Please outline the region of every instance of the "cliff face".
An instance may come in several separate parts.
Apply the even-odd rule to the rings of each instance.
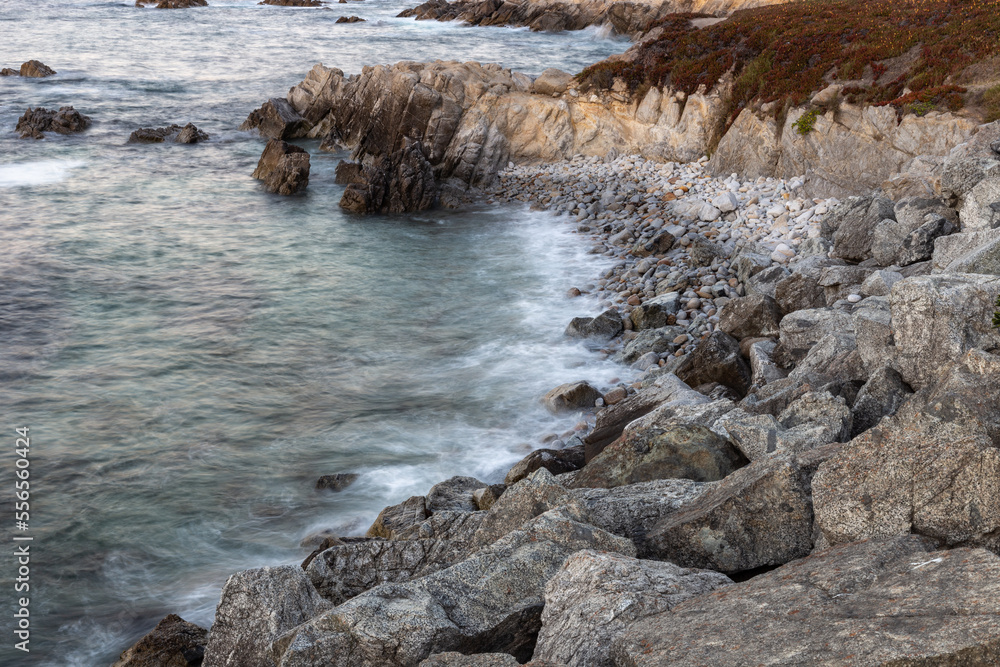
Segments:
[[[630,96],[621,85],[598,93],[581,93],[568,75],[550,70],[537,79],[493,65],[437,61],[432,63],[405,62],[368,68],[348,78],[339,70],[318,65],[288,95],[289,104],[307,121],[297,135],[323,139],[325,149],[349,148],[360,165],[369,167],[415,143],[428,166],[414,165],[410,171],[431,173],[443,187],[439,199],[447,205],[471,186],[487,185],[507,162],[551,161],[580,155],[601,157],[613,151],[686,162],[712,152],[710,168],[715,174],[739,173],[745,177],[806,175],[806,189],[814,196],[843,196],[886,186],[895,196],[932,193],[942,159],[952,147],[968,139],[977,123],[950,113],[931,112],[921,117],[910,114],[899,120],[891,107],[859,107],[844,103],[814,117],[811,129],[804,135],[795,128],[806,109],[791,109],[780,123],[771,115],[744,109],[723,137],[730,83],[726,78],[714,90],[690,95],[652,87],[640,97]],[[383,164],[378,169],[394,171],[399,165]],[[394,189],[392,181],[379,187]]]
[[[849,196],[883,187],[895,197],[907,194],[932,196],[937,188],[938,173],[944,158],[953,147],[968,140],[977,125],[974,121],[947,113],[932,112],[921,117],[910,114],[899,120],[893,107],[860,107],[843,103],[839,108],[815,116],[810,130],[803,135],[796,126],[807,112],[804,108],[792,109],[781,124],[772,117],[744,110],[722,138],[709,163],[710,169],[716,174],[740,173],[745,177],[806,175],[806,190],[815,196]]]

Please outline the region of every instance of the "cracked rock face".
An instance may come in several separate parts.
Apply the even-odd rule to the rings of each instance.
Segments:
[[[724,587],[677,605],[673,610],[637,621],[612,645],[614,665],[649,667],[668,665],[767,666],[808,665],[874,665],[886,667],[908,665],[992,665],[1000,662],[1000,558],[986,550],[965,548],[934,552],[929,540],[913,536],[843,545],[819,552],[742,583]]]
[[[1000,454],[984,429],[975,423],[952,423],[921,413],[900,415],[886,420],[855,439],[830,460],[822,464],[813,480],[812,489],[817,525],[830,544],[915,533],[931,537],[946,545],[977,544],[997,548],[996,532],[1000,529]]]
[[[628,625],[639,619],[666,611],[686,600],[732,583],[729,578],[716,572],[684,569],[671,563],[636,559],[619,555],[583,550],[567,558],[561,569],[546,585],[542,625],[533,657],[564,664],[570,667],[612,667],[610,649],[612,640],[622,634]]]

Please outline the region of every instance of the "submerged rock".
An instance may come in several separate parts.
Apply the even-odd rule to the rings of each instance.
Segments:
[[[161,667],[165,665],[172,667],[195,667],[202,665],[208,638],[207,630],[184,620],[175,614],[170,614],[159,622],[155,628],[122,654],[112,667]]]
[[[336,492],[341,491],[351,485],[359,478],[359,474],[355,473],[334,473],[336,474],[320,476],[315,485],[317,489],[324,489]]]
[[[337,19],[335,23],[339,24],[344,23],[353,23],[364,22],[367,20],[353,15],[348,17],[342,16]]]
[[[90,126],[91,119],[75,110],[72,106],[67,106],[55,111],[42,108],[29,108],[18,120],[15,131],[19,133],[21,138],[31,138],[40,139],[44,137],[44,132],[52,131],[61,134],[80,133]]]
[[[284,195],[292,195],[306,188],[309,180],[310,161],[308,152],[298,146],[292,145],[278,139],[271,139],[266,146],[252,177],[264,181],[264,188],[269,192]]]

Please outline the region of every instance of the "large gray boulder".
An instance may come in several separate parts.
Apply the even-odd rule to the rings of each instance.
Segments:
[[[1000,558],[986,550],[965,548],[934,552],[931,541],[911,535],[903,538],[849,544],[822,551],[746,581],[687,600],[669,611],[634,622],[612,645],[614,665],[634,667],[660,667],[664,665],[711,665],[721,667],[812,665],[863,665],[875,667],[989,665],[1000,663]]]
[[[887,365],[875,371],[861,388],[851,408],[851,438],[855,437],[878,424],[883,417],[894,415],[912,393],[912,389],[905,384],[898,372]]]
[[[470,512],[478,510],[473,495],[474,491],[487,485],[486,483],[474,478],[466,476],[456,476],[432,486],[426,497],[426,508],[431,514],[447,510]]]
[[[737,339],[742,339],[752,337],[774,337],[778,335],[778,326],[782,316],[782,312],[774,298],[763,295],[756,295],[733,299],[726,303],[722,308],[719,315],[719,329]]]
[[[579,521],[586,521],[586,511],[577,504],[572,493],[559,483],[551,473],[543,467],[534,472],[507,489],[485,514],[470,539],[471,543],[477,546],[489,545],[511,532],[520,528],[530,520],[550,510],[561,508],[564,513]]]
[[[964,424],[974,424],[984,429],[996,446],[1000,446],[1000,356],[980,350],[969,350],[959,362],[942,370],[932,383],[919,393],[911,397],[914,409],[939,418]]]
[[[809,495],[808,478],[790,457],[770,457],[750,464],[720,481],[708,483],[706,490],[679,510],[660,521],[647,535],[647,546],[656,557],[686,567],[706,568],[730,574],[784,563],[807,554],[812,548],[813,513]]]
[[[825,308],[796,311],[787,315],[781,320],[779,338],[784,354],[794,361],[801,361],[818,341],[830,334],[852,334],[854,327],[851,315],[842,311]]]
[[[545,586],[569,555],[585,548],[634,555],[634,546],[627,540],[575,521],[556,511],[544,514],[459,564],[407,583],[381,585],[291,630],[272,645],[272,658],[283,667],[334,665],[339,667],[412,666],[434,654],[451,651],[467,653],[508,653],[524,662],[530,657],[540,625]]]
[[[639,558],[655,558],[656,553],[646,539],[651,530],[658,522],[691,502],[707,490],[708,485],[684,479],[668,479],[611,488],[576,488],[573,493],[578,502],[584,507],[589,523],[610,533],[630,539],[635,544]]]
[[[614,664],[610,656],[611,642],[623,633],[628,625],[639,619],[667,611],[685,600],[733,583],[727,576],[715,572],[684,569],[671,563],[640,560],[621,555],[582,550],[567,558],[562,567],[546,586],[541,628],[533,658],[562,663],[570,667],[610,667]]]
[[[979,183],[987,178],[1000,175],[1000,156],[992,147],[1000,138],[1000,121],[980,126],[968,141],[953,148],[945,159],[941,176],[941,194],[950,204],[960,206],[966,195]]]
[[[830,256],[853,262],[861,262],[871,257],[872,244],[877,226],[884,220],[895,220],[894,203],[880,193],[875,193],[862,197],[850,197],[833,209],[823,221],[821,229],[825,236],[833,240],[834,246]]]
[[[966,261],[985,248],[994,246],[995,242],[1000,241],[1000,228],[979,231],[958,233],[936,239],[932,261],[933,273],[952,273],[963,272],[956,269],[960,262]],[[965,271],[973,273],[991,273],[988,271]]]
[[[977,184],[965,197],[959,215],[963,231],[967,232],[988,230],[1000,227],[1000,175],[986,178]]]
[[[511,468],[506,475],[504,482],[508,487],[515,484],[540,468],[544,468],[554,475],[558,475],[578,470],[585,464],[585,456],[583,444],[561,449],[541,449],[533,451]]]
[[[434,539],[396,540],[373,539],[367,541],[334,546],[323,551],[311,561],[305,571],[310,581],[322,597],[337,605],[380,584],[404,582],[450,566],[464,559],[469,553],[459,541]]]
[[[606,448],[577,474],[571,486],[575,488],[590,487],[613,487],[660,479],[680,478],[703,482],[721,480],[747,462],[737,449],[704,426],[677,421],[627,434]]]
[[[820,466],[812,485],[817,524],[829,544],[915,533],[931,537],[946,545],[971,544],[995,545],[995,533],[1000,527],[1000,454],[983,428],[975,424],[948,422],[917,412],[885,419],[877,426],[856,438],[838,454]]]
[[[669,292],[649,299],[631,311],[630,318],[636,331],[647,329],[658,329],[673,323],[669,320],[680,310],[680,298],[677,292]]]
[[[436,654],[420,662],[418,667],[518,667],[519,663],[512,655],[504,653],[495,653],[467,655],[455,651]]]
[[[880,266],[905,266],[930,257],[928,251],[933,251],[933,239],[957,230],[957,214],[940,199],[908,197],[897,202],[894,207],[895,219],[880,222],[876,228],[872,244],[872,256]],[[911,237],[920,228],[929,223],[933,223],[921,233]]]
[[[284,633],[331,608],[331,604],[321,597],[301,568],[294,566],[260,568],[239,572],[229,577],[223,589],[204,657],[204,667],[275,667],[279,662],[270,652],[270,643]]]
[[[690,387],[713,383],[721,384],[731,389],[741,397],[746,395],[752,383],[752,374],[748,363],[741,353],[739,343],[735,338],[719,330],[713,332],[700,342],[690,354],[686,355],[673,372]]]
[[[544,95],[557,95],[565,92],[568,86],[573,80],[573,75],[555,68],[547,68],[533,82],[531,88],[531,92]]]
[[[552,389],[542,398],[542,402],[549,411],[555,413],[593,408],[597,399],[601,397],[601,392],[585,381],[580,381],[561,385]]]
[[[392,539],[405,530],[422,522],[428,518],[430,514],[427,509],[425,496],[412,496],[407,500],[395,505],[386,507],[382,510],[366,534],[369,537],[376,537],[388,539]]]
[[[890,299],[892,333],[895,351],[893,365],[907,384],[916,389],[926,386],[941,368],[957,361],[970,349],[992,349],[1000,347],[1000,331],[992,327],[992,319],[998,294],[1000,294],[1000,278],[971,274],[919,276],[903,280],[893,286]]]

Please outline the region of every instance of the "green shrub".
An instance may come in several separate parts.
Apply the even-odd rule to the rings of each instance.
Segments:
[[[801,135],[806,135],[814,129],[816,119],[820,116],[820,109],[813,109],[803,114],[798,120],[793,123],[793,128]]]

